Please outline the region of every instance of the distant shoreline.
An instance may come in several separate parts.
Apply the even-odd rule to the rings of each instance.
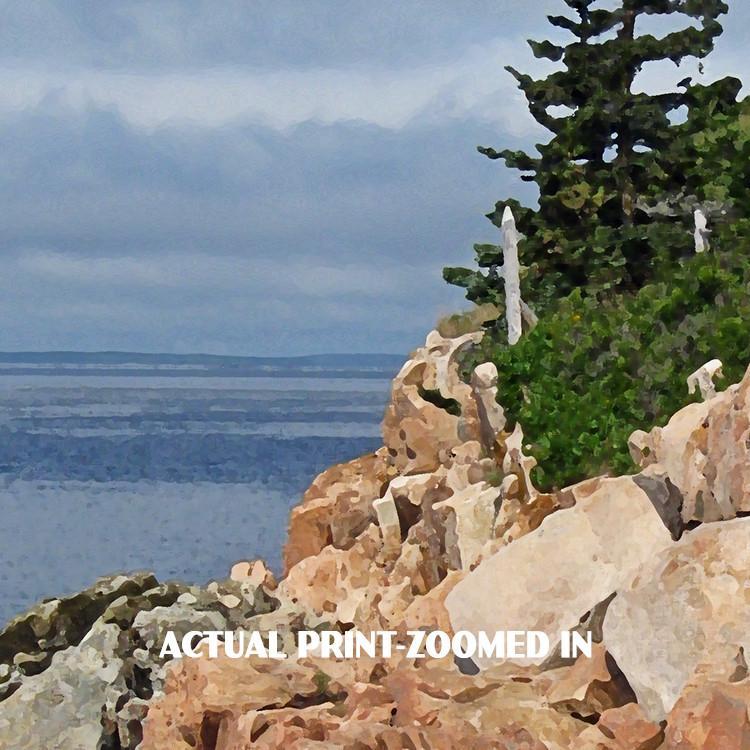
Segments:
[[[0,376],[99,376],[142,377],[146,376],[177,377],[228,378],[235,377],[260,378],[392,379],[403,362],[403,355],[379,354],[327,354],[292,357],[255,357],[195,354],[164,354],[117,352],[62,352],[0,352]]]
[[[74,375],[86,377],[101,376],[116,377],[155,377],[176,378],[183,377],[206,378],[261,378],[268,377],[288,379],[305,378],[367,380],[390,380],[395,373],[384,370],[352,369],[348,370],[306,369],[291,370],[282,368],[258,370],[222,369],[205,370],[201,369],[161,369],[74,368],[52,368],[32,367],[4,368],[0,367],[0,376],[69,376]]]
[[[346,363],[350,365],[371,363],[401,365],[404,359],[404,353],[331,353],[291,356],[257,356],[186,353],[182,354],[168,353],[155,353],[120,351],[96,351],[92,352],[66,351],[0,351],[0,362],[49,363],[142,363],[187,364],[217,363],[228,364],[299,364],[303,363],[316,364]]]

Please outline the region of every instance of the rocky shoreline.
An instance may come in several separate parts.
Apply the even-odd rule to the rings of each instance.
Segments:
[[[493,365],[480,365],[466,384],[459,376],[457,357],[481,338],[479,332],[448,340],[434,331],[395,377],[383,424],[383,447],[375,453],[332,468],[317,477],[291,515],[284,574],[279,584],[260,561],[236,564],[227,580],[199,587],[159,582],[149,573],[103,579],[77,596],[43,602],[15,620],[0,634],[0,748],[23,750],[122,748],[205,750],[347,748],[493,748],[509,750],[750,750],[750,683],[745,655],[750,644],[750,517],[750,370],[742,382],[679,411],[665,427],[633,434],[629,448],[641,471],[633,476],[594,478],[551,494],[536,491],[520,425],[511,430],[496,399],[498,375]],[[563,628],[593,633],[594,656],[565,659],[558,652],[536,664],[497,660],[468,665],[446,659],[364,658],[351,661],[309,658],[277,662],[259,659],[160,659],[159,650],[166,630],[278,630],[293,650],[295,633],[303,629],[354,629],[365,630],[541,630],[553,639]]]

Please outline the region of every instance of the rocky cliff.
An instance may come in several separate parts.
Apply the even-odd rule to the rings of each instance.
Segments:
[[[283,578],[278,585],[261,563],[235,565],[229,580],[202,588],[158,584],[151,576],[103,581],[75,598],[44,603],[12,623],[0,637],[0,748],[116,748],[230,750],[283,747],[289,750],[324,748],[566,750],[750,750],[750,682],[745,656],[750,640],[750,519],[742,518],[750,509],[750,377],[677,413],[665,427],[632,435],[631,450],[641,470],[633,476],[594,478],[550,495],[536,491],[532,479],[534,459],[526,455],[521,426],[509,426],[496,399],[498,374],[491,364],[478,367],[467,384],[459,378],[457,359],[481,334],[445,339],[434,331],[395,377],[383,424],[383,448],[319,475],[291,515]],[[539,630],[551,638],[553,653],[543,659],[409,659],[400,651],[393,658],[325,659],[158,659],[165,630],[276,630],[291,651],[299,629],[352,629],[383,630]],[[565,658],[555,642],[562,630],[590,631],[595,642],[592,657]]]

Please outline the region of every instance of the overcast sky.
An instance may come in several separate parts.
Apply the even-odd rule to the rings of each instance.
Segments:
[[[199,352],[259,355],[331,352],[405,352],[419,343],[439,315],[464,306],[461,293],[441,281],[442,265],[471,263],[473,243],[497,239],[484,215],[499,198],[524,192],[512,172],[476,153],[476,144],[522,146],[541,138],[503,64],[539,70],[523,39],[549,36],[544,14],[565,8],[562,0],[203,0],[59,0],[0,0],[0,350],[52,349]],[[750,2],[729,0],[733,10],[706,77],[750,72],[744,61]],[[649,70],[643,85],[658,85],[685,72]]]

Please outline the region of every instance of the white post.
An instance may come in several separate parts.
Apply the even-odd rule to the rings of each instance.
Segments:
[[[706,363],[688,377],[687,382],[689,393],[693,395],[698,387],[704,401],[708,400],[716,396],[716,388],[714,382],[714,378],[723,378],[723,365],[720,359],[715,359]]]
[[[708,238],[711,230],[708,229],[708,225],[707,218],[699,208],[694,211],[695,230],[694,234],[695,244],[695,253],[702,253],[710,249]]]
[[[506,303],[506,316],[508,328],[508,340],[510,345],[514,345],[519,341],[522,331],[522,321],[520,287],[520,274],[518,254],[518,233],[516,229],[515,221],[510,207],[505,207],[502,222],[504,264],[503,268]]]

